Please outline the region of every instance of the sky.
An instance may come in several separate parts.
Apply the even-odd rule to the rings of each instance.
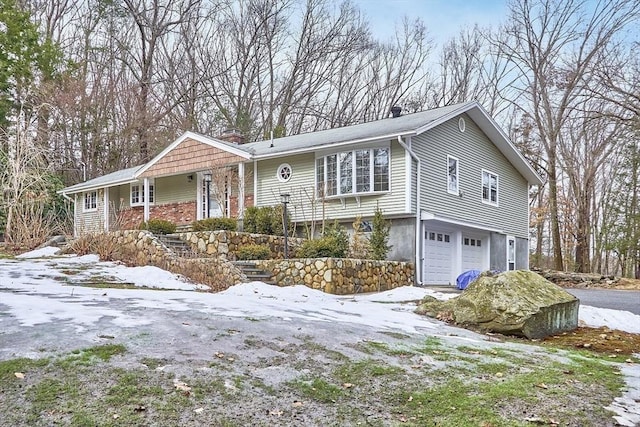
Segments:
[[[507,0],[352,0],[361,9],[370,23],[375,36],[385,39],[391,37],[394,33],[394,25],[400,22],[404,16],[413,17],[420,17],[424,22],[429,34],[439,46],[451,37],[457,35],[461,28],[477,24],[481,26],[497,25],[506,18],[507,10]]]

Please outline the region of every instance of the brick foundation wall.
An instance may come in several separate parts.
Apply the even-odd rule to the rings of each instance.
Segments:
[[[175,203],[150,206],[150,219],[164,219],[172,222],[178,225],[188,225],[197,219],[196,201],[190,202]],[[120,225],[120,229],[126,230],[137,229],[144,217],[144,208],[140,206],[129,208],[119,212],[118,217],[118,221]]]

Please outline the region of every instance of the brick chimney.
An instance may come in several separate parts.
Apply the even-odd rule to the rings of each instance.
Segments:
[[[219,139],[228,142],[236,144],[243,144],[245,141],[244,135],[237,129],[233,128],[229,128],[224,130],[222,134],[217,138]]]

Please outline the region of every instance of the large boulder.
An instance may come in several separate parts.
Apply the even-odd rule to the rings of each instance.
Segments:
[[[537,274],[530,271],[518,270],[498,274],[484,273],[468,286],[462,294],[447,301],[438,301],[434,299],[424,300],[415,312],[447,320],[451,320],[460,325],[476,327],[482,330],[526,337],[530,339],[536,339],[576,329],[578,325],[579,300],[559,287]]]

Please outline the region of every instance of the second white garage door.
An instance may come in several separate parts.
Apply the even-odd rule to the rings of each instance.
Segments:
[[[478,270],[482,271],[486,269],[485,263],[487,246],[487,238],[483,239],[479,237],[463,235],[462,242],[462,271],[474,270]]]
[[[423,266],[423,283],[430,285],[446,285],[450,284],[453,255],[453,247],[452,234],[449,232],[427,230],[425,233],[425,246],[424,244],[425,256]]]

